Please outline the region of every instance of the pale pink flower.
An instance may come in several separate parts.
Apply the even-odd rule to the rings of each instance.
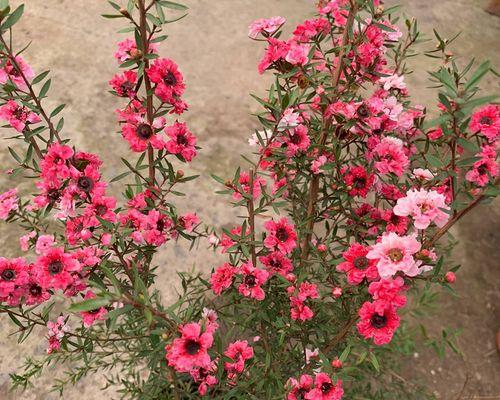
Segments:
[[[417,168],[412,171],[412,177],[414,178],[423,180],[428,181],[433,179],[435,177],[434,176],[431,171],[430,171],[427,169]]]
[[[445,196],[433,190],[427,191],[424,189],[417,190],[413,188],[406,192],[406,196],[397,200],[397,203],[393,210],[395,215],[407,217],[410,216],[414,219],[414,226],[418,229],[425,229],[433,222],[439,227],[443,227],[449,219],[449,215],[442,210],[448,210],[450,209],[445,200]]]
[[[7,191],[1,194],[0,195],[0,219],[4,220],[8,218],[9,214],[13,211],[18,209],[18,196],[17,198],[18,190],[15,188]]]
[[[406,88],[406,85],[404,81],[404,76],[402,75],[400,76],[396,74],[394,74],[387,77],[382,77],[379,81],[383,88],[387,91],[391,89],[397,89],[401,90]]]
[[[28,251],[29,249],[29,244],[30,240],[36,236],[36,234],[35,230],[24,235],[19,238],[20,247],[22,251]]]
[[[387,279],[400,271],[411,277],[418,275],[422,270],[420,266],[422,262],[414,259],[413,255],[420,250],[421,244],[416,240],[415,236],[400,236],[393,232],[390,232],[382,237],[372,248],[365,257],[369,259],[377,260],[377,269],[382,279]]]
[[[40,255],[43,254],[55,244],[53,235],[41,235],[37,240],[35,248],[35,252]]]
[[[295,112],[292,108],[288,108],[284,113],[281,119],[278,124],[278,131],[282,131],[291,128],[298,126],[301,121],[300,114]]]

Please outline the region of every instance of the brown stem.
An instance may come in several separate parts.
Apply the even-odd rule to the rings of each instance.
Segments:
[[[311,242],[315,222],[314,217],[316,210],[316,205],[318,196],[320,179],[319,175],[314,175],[311,181],[309,191],[309,195],[306,218],[307,221],[306,232],[302,245],[301,257],[302,261],[306,261],[310,250],[310,240]],[[337,88],[343,67],[343,59],[345,55],[347,47],[348,36],[354,21],[357,10],[355,2],[351,1],[351,7],[342,38],[342,47],[339,53],[338,59],[338,65],[332,76],[332,86]],[[330,120],[324,123],[319,143],[322,148],[326,143],[330,126]]]
[[[146,57],[149,51],[149,40],[147,32],[146,9],[144,0],[139,0],[138,4],[140,16],[140,21],[139,25],[141,40],[142,42],[143,58],[145,66],[143,77],[145,83],[146,95],[146,101],[147,119],[150,126],[152,127],[154,115],[153,106],[153,97],[151,91],[151,82],[146,72],[149,67],[149,59]],[[147,150],[148,152],[149,174],[150,187],[155,187],[154,150],[150,143]]]
[[[250,198],[247,200],[248,216],[249,223],[250,227],[250,233],[251,243],[250,247],[253,266],[256,267],[257,260],[256,256],[255,243],[255,223],[254,200],[253,194],[254,176],[254,170],[250,168],[249,175],[249,194]]]

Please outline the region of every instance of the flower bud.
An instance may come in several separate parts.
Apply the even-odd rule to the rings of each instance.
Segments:
[[[119,12],[125,17],[130,19],[131,17],[128,11],[124,8],[120,8]]]
[[[177,174],[177,178],[179,179],[183,177],[185,173],[184,172],[183,170],[178,170],[176,176]]]
[[[343,292],[341,287],[334,287],[332,290],[332,295],[334,298],[338,298],[343,295],[342,294]]]
[[[331,364],[333,368],[340,369],[341,369],[343,364],[342,365],[342,361],[337,358],[333,360],[332,360]]]
[[[446,282],[453,284],[456,280],[456,275],[451,271],[450,271],[445,274],[445,278]]]

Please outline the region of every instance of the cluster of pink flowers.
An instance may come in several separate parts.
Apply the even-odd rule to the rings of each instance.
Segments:
[[[217,372],[217,362],[221,355],[216,355],[213,359],[209,353],[212,351],[214,340],[214,334],[217,330],[219,326],[217,322],[217,315],[214,310],[204,309],[202,319],[198,322],[192,322],[179,326],[180,337],[177,338],[171,343],[166,346],[166,357],[169,366],[173,367],[177,371],[183,373],[189,373],[193,379],[198,385],[198,390],[201,395],[205,395],[210,387],[214,386],[218,383]],[[226,357],[231,360],[224,363],[224,368],[230,381],[235,381],[239,375],[243,373],[245,369],[245,362],[253,357],[254,353],[252,347],[248,345],[247,341],[240,340],[229,344],[223,354]]]
[[[62,341],[66,334],[70,331],[70,327],[67,323],[67,318],[61,315],[57,319],[55,322],[51,321],[47,322],[48,333],[47,337],[49,346],[47,349],[48,354],[58,351],[60,349]]]
[[[189,162],[197,155],[196,138],[187,127],[185,123],[175,122],[167,127],[165,117],[158,117],[148,121],[147,108],[137,92],[138,76],[136,70],[127,70],[114,76],[109,83],[115,94],[121,97],[128,98],[128,103],[124,109],[117,111],[119,121],[122,125],[122,135],[128,142],[132,151],[137,152],[143,152],[150,146],[155,149],[165,151]],[[163,110],[171,114],[182,114],[189,107],[182,98],[185,90],[184,78],[177,65],[174,61],[164,58],[156,58],[145,72],[153,86],[155,95],[161,101],[161,105],[156,112]],[[115,56],[120,62],[143,57],[135,47],[135,42],[129,38],[118,44],[118,50]],[[155,53],[157,48],[151,44],[150,52]]]
[[[0,219],[4,220],[8,218],[12,211],[18,210],[18,190],[15,188],[7,191],[1,194],[0,195]]]
[[[299,379],[290,378],[287,385],[290,388],[287,396],[287,400],[341,400],[345,391],[342,388],[342,380],[338,378],[336,382],[327,374],[323,372],[317,372],[313,378],[313,376],[306,374],[301,375]]]

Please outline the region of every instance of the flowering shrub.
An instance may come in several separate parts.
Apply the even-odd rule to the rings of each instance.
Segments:
[[[179,118],[187,109],[184,78],[176,62],[159,55],[162,26],[175,21],[168,14],[185,10],[186,6],[166,0],[131,0],[124,6],[110,2],[115,12],[104,17],[128,20],[127,39],[119,43],[115,57],[122,71],[109,80],[112,93],[123,99],[123,107],[116,112],[121,135],[136,156],[122,158],[126,170],[110,181],[126,180],[123,200],[109,195],[98,156],[73,147],[62,134],[64,119],[56,120],[64,104],[49,112],[42,104],[51,84],[46,72],[36,75],[12,43],[13,27],[23,13],[23,5],[12,11],[6,0],[0,0],[0,40],[2,99],[0,117],[18,133],[13,137],[24,144],[24,151],[8,148],[18,166],[8,173],[36,177],[33,197],[15,188],[0,194],[0,218],[23,228],[27,232],[20,239],[20,250],[28,255],[13,259],[0,258],[0,313],[10,315],[22,342],[37,327],[47,328],[47,355],[39,360],[28,359],[23,373],[11,375],[15,386],[26,387],[48,364],[65,364],[69,371],[53,385],[59,391],[89,374],[104,370],[108,385],[119,385],[122,397],[139,399],[190,398],[244,399],[337,400],[344,398],[423,398],[423,392],[408,391],[391,369],[401,354],[407,354],[413,346],[407,325],[409,295],[424,304],[439,285],[451,289],[457,268],[447,258],[449,247],[438,242],[473,207],[497,195],[497,152],[500,136],[500,109],[493,96],[479,97],[478,81],[491,69],[487,61],[474,69],[472,62],[460,70],[447,48],[449,41],[439,38],[437,48],[427,55],[442,59],[442,66],[430,75],[438,91],[439,102],[433,111],[411,103],[405,81],[406,61],[420,37],[415,20],[406,20],[406,35],[396,24],[395,8],[385,9],[379,0],[320,0],[316,17],[297,26],[289,40],[280,39],[285,18],[259,19],[250,25],[249,37],[266,45],[258,72],[273,71],[275,78],[265,98],[256,98],[264,110],[257,116],[262,126],[249,140],[257,156],[246,171],[238,169],[229,181],[214,175],[236,207],[242,207],[244,216],[232,229],[219,232],[201,226],[196,214],[176,208],[171,197],[179,194],[177,186],[197,177],[187,176],[179,167],[197,156],[196,137]],[[175,305],[164,305],[154,285],[156,274],[165,272],[155,266],[153,255],[170,240],[198,241],[202,237],[227,258],[209,277],[180,275],[183,291]],[[444,340],[456,350],[448,334]]]

